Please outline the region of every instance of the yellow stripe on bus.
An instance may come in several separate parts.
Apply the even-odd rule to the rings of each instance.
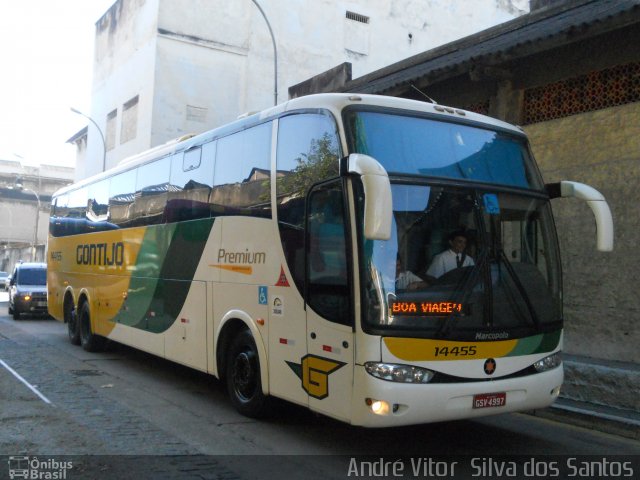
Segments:
[[[211,264],[208,266],[212,267],[230,271],[237,273],[248,275],[252,275],[253,271],[251,266],[238,265],[216,264]]]
[[[517,346],[518,340],[509,340],[489,342],[460,342],[425,339],[399,338],[386,337],[384,342],[390,353],[401,360],[410,361],[468,360],[495,357],[505,357]]]

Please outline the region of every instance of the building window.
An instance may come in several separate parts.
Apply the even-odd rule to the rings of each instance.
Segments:
[[[111,150],[115,148],[116,129],[117,117],[117,110],[114,110],[107,114],[106,131],[105,145],[107,151]]]
[[[139,97],[135,96],[123,105],[122,121],[120,139],[120,144],[123,144],[135,138],[137,133],[137,123],[138,101]]]

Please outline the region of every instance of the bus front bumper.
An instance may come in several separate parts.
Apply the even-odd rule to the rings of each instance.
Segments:
[[[387,427],[417,424],[478,417],[543,408],[552,404],[558,396],[563,379],[562,365],[546,372],[519,377],[480,382],[431,384],[409,384],[386,381],[370,376],[361,365],[356,365],[354,376],[354,389],[351,424],[368,427]],[[484,394],[501,396],[505,393],[504,405],[474,408],[474,396]]]

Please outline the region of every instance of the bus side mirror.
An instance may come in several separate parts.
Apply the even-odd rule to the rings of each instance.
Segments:
[[[614,229],[611,211],[605,198],[601,193],[592,187],[583,183],[568,181],[561,181],[560,183],[546,184],[546,189],[551,199],[560,197],[564,198],[569,197],[577,198],[586,201],[593,213],[596,221],[597,247],[598,251],[612,251],[614,242]]]
[[[392,215],[392,206],[391,185],[386,171],[382,165],[372,157],[362,154],[350,154],[343,164],[346,168],[346,173],[359,175],[363,184],[365,200],[364,205],[364,237],[371,240],[387,240],[391,237]]]

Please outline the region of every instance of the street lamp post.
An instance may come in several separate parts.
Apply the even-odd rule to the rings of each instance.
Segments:
[[[39,216],[41,205],[40,199],[38,193],[34,190],[24,187],[22,179],[18,177],[15,182],[15,186],[16,190],[21,191],[28,191],[34,194],[36,198],[37,202],[35,221],[34,234],[32,246],[32,251],[31,260],[35,263],[36,257],[37,246],[38,238],[38,230]]]
[[[275,37],[272,29],[267,17],[265,13],[257,1],[258,0],[251,0],[256,6],[258,8],[266,23],[271,36],[274,53],[274,105],[277,105],[278,101],[277,80],[277,51]]]
[[[72,112],[82,116],[89,120],[95,126],[99,133],[102,141],[103,149],[103,166],[102,171],[106,171],[106,145],[105,138],[102,131],[98,125],[91,117],[76,109],[72,107],[69,108]]]

